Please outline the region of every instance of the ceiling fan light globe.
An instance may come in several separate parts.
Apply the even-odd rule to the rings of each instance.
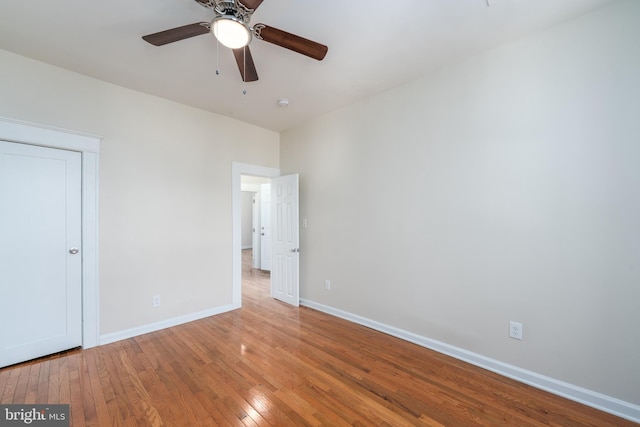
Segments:
[[[226,16],[222,16],[215,19],[212,23],[211,30],[218,41],[228,48],[235,49],[248,45],[251,40],[251,31],[246,25],[233,17]]]

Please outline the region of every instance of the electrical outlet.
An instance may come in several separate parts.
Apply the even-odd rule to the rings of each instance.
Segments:
[[[523,327],[522,323],[511,321],[510,320],[509,329],[509,337],[520,340],[524,339],[523,338]]]
[[[153,295],[152,306],[156,308],[160,306],[161,304],[161,299],[159,295],[155,295],[154,297]]]
[[[331,289],[331,284],[330,280],[326,279],[325,282],[325,290],[330,291]]]

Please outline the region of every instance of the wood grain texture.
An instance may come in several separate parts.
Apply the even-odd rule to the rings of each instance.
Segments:
[[[322,44],[264,24],[257,24],[256,27],[262,27],[260,31],[260,38],[263,40],[312,58],[320,61],[325,57],[328,51],[328,47]]]
[[[232,49],[239,70],[242,78],[244,82],[252,82],[258,80],[258,76],[256,68],[249,46],[244,46],[246,47],[236,49]]]
[[[307,308],[293,308],[269,298],[269,274],[250,268],[250,253],[245,253],[243,259],[243,309],[88,350],[75,350],[0,370],[0,403],[70,403],[73,426],[382,426],[631,426],[636,424],[544,392],[418,346]]]
[[[209,22],[197,22],[199,23],[194,23],[143,36],[142,39],[155,46],[160,46],[193,37],[209,33]]]

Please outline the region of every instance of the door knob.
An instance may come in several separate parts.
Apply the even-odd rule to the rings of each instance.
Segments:
[[[79,251],[79,249],[75,247],[73,247],[69,249],[69,253],[72,254],[77,254]]]

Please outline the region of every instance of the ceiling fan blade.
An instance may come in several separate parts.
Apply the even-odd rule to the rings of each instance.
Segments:
[[[264,0],[238,0],[246,7],[254,10],[256,9],[260,6],[263,1]]]
[[[277,45],[318,60],[322,60],[325,56],[328,50],[327,46],[321,44],[264,24],[256,24],[254,27],[255,37]]]
[[[248,82],[257,81],[258,79],[257,71],[248,45],[242,48],[232,49],[241,75],[244,82]]]
[[[143,36],[142,39],[155,46],[160,46],[192,37],[205,34],[210,32],[208,22],[199,22],[163,31],[156,33]]]

